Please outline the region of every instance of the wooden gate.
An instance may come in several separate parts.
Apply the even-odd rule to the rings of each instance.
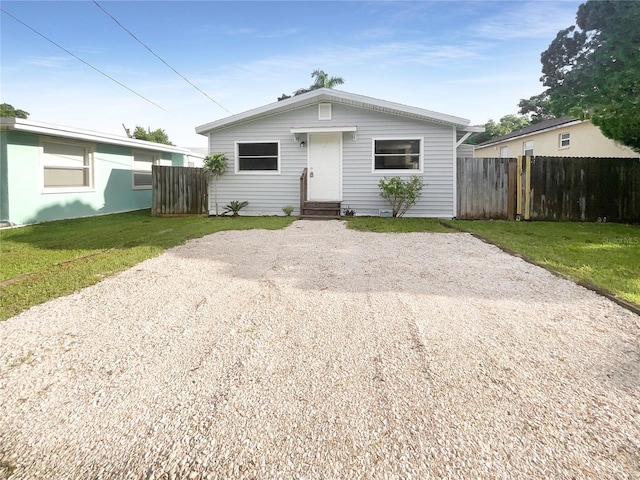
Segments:
[[[167,166],[154,166],[152,168],[152,216],[204,214],[208,213],[208,202],[207,177],[202,168]]]
[[[518,165],[516,159],[502,158],[477,158],[457,157],[457,219],[515,219],[517,213],[516,194],[517,179]]]

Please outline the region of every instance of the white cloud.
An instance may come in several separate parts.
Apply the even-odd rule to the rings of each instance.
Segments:
[[[578,6],[578,2],[558,2],[536,1],[534,2],[502,2],[503,10],[497,15],[470,27],[470,31],[485,38],[497,40],[528,39],[535,38],[553,40],[558,31],[569,26],[574,23]]]

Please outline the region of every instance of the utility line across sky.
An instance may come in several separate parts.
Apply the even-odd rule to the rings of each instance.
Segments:
[[[146,101],[168,113],[170,112],[158,104],[147,98],[141,94],[92,65],[68,50],[35,29],[0,7],[0,11],[12,18],[24,26],[49,42],[81,62],[97,72],[131,92]]]
[[[157,54],[134,34],[120,23],[115,17],[108,12],[95,0],[93,0],[93,3],[119,26],[140,44],[144,47],[153,55],[174,72],[183,79],[190,85],[210,100],[219,107],[226,111],[227,113],[232,114],[232,112],[230,111],[194,84],[187,78],[170,65],[161,57]]]

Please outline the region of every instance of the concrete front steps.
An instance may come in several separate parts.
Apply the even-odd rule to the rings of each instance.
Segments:
[[[315,219],[319,220],[340,219],[341,217],[341,202],[330,202],[304,201],[303,210],[299,218],[302,219]]]

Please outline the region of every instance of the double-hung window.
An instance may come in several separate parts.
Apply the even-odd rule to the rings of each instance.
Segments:
[[[417,138],[410,139],[373,139],[373,172],[384,172],[413,170],[422,171],[422,140]]]
[[[73,143],[64,143],[46,140],[42,144],[43,185],[45,190],[50,192],[87,190],[93,188],[93,146]]]
[[[563,133],[559,134],[559,148],[568,148],[570,145],[570,133]]]
[[[526,156],[533,156],[534,141],[527,141],[523,143],[523,155]]]
[[[150,152],[139,152],[133,151],[132,178],[132,183],[133,189],[151,189],[152,185],[152,166],[160,164],[160,155]]]
[[[239,173],[279,173],[280,165],[280,161],[279,142],[238,142],[236,145],[236,155],[237,159],[236,170]]]

